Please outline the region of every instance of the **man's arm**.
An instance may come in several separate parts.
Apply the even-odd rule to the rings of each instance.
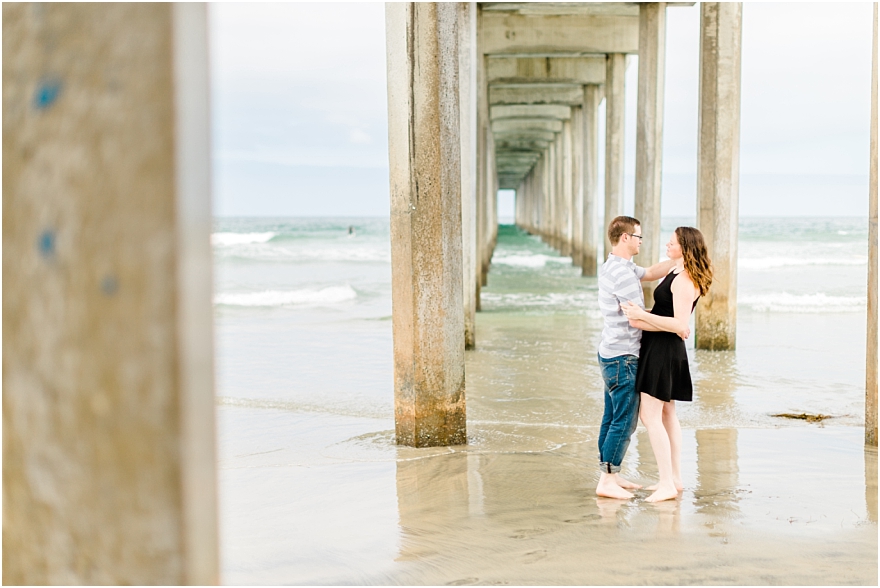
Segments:
[[[645,274],[640,280],[644,282],[657,280],[667,275],[674,265],[674,261],[670,259],[668,260],[662,261],[647,268]]]
[[[637,319],[629,319],[630,326],[646,331],[653,331],[655,332],[662,330],[658,328],[643,320]]]

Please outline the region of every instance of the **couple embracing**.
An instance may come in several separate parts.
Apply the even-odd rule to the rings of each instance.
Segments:
[[[645,269],[635,264],[632,259],[639,251],[643,237],[639,220],[620,215],[612,221],[607,231],[613,249],[599,271],[599,303],[604,322],[598,358],[604,383],[604,412],[598,441],[601,473],[596,495],[612,498],[627,499],[634,495],[629,491],[641,487],[619,476],[621,464],[639,417],[647,429],[659,472],[659,482],[648,489],[654,492],[645,500],[655,502],[676,498],[682,489],[680,461],[681,455],[681,431],[675,410],[675,401],[691,401],[693,390],[684,340],[690,335],[689,318],[700,296],[705,296],[712,282],[712,270],[702,233],[693,227],[678,227],[665,247],[669,259]],[[655,307],[646,312],[641,282],[662,279],[654,292]]]

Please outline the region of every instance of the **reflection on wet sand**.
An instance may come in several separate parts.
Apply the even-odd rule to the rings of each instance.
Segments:
[[[866,508],[869,520],[875,523],[878,523],[878,452],[877,448],[871,447],[866,447],[864,452],[865,462],[865,494]]]
[[[737,449],[737,429],[702,429],[695,432],[697,447],[697,487],[694,493],[697,512],[718,519],[731,519],[739,513],[737,505],[737,493],[739,482],[739,475]]]

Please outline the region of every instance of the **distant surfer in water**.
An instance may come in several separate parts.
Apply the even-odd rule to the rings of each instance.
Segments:
[[[348,231],[348,235],[349,237],[353,237],[356,235],[354,226],[349,226]]]
[[[608,236],[613,249],[598,272],[599,304],[604,320],[604,326],[598,352],[598,360],[604,383],[604,410],[598,441],[601,476],[596,490],[597,495],[612,498],[627,499],[633,496],[628,490],[641,488],[619,475],[624,456],[636,427],[639,410],[639,394],[636,389],[636,379],[642,330],[631,325],[621,306],[629,302],[644,308],[644,296],[640,282],[656,280],[666,275],[674,266],[674,261],[668,260],[654,265],[647,269],[637,266],[631,258],[639,252],[642,238],[640,222],[632,217],[618,216],[608,226]],[[689,335],[686,324],[684,329],[677,332],[683,339]]]

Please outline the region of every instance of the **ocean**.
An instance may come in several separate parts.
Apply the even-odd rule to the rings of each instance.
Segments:
[[[595,359],[601,326],[595,278],[583,278],[569,259],[512,225],[502,223],[477,323],[477,350],[466,352],[468,446],[415,450],[394,446],[390,244],[387,218],[217,218],[214,225],[216,380],[223,575],[227,583],[473,583],[474,561],[503,555],[510,537],[543,535],[542,549],[565,549],[588,536],[551,532],[547,508],[580,510],[587,521],[613,520],[655,536],[656,514],[640,504],[608,513],[601,503],[582,501],[594,485],[595,438],[602,410],[602,385]],[[694,403],[678,403],[684,434],[685,493],[674,508],[677,524],[710,541],[724,525],[728,533],[752,532],[756,554],[812,533],[870,533],[856,542],[876,564],[876,459],[861,451],[864,404],[867,262],[867,221],[859,218],[743,218],[739,228],[737,351],[711,352],[693,349],[693,336],[687,343],[695,385]],[[624,463],[624,474],[638,480],[657,475],[645,432],[641,425]],[[529,575],[517,567],[516,583],[595,583],[636,582],[604,575]],[[777,580],[791,584],[810,566],[810,546],[790,544],[791,556]],[[626,538],[598,529],[582,547],[599,551]],[[830,415],[819,425],[772,416],[783,412]],[[737,583],[768,583],[764,567],[756,565],[753,576],[737,576]],[[663,244],[675,228],[694,219],[663,219]],[[469,563],[444,560],[446,550],[474,552]],[[707,583],[695,560],[691,563],[697,583]],[[462,527],[471,529],[473,544],[457,536]],[[876,569],[852,581],[876,581]],[[474,548],[486,540],[490,554]],[[682,575],[662,580],[682,584]],[[505,563],[492,569],[501,578]],[[819,465],[836,462],[841,471]]]

